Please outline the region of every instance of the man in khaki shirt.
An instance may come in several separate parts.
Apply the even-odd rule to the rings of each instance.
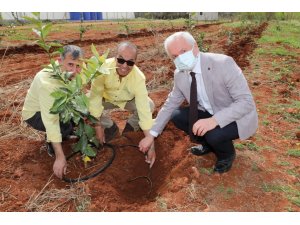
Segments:
[[[50,109],[54,102],[54,98],[49,95],[63,85],[62,81],[55,79],[51,77],[52,74],[46,68],[36,74],[26,96],[22,112],[22,117],[24,121],[35,129],[41,131],[45,131],[47,138],[46,142],[48,154],[56,157],[53,167],[54,174],[60,178],[66,173],[67,163],[62,147],[61,142],[71,134],[73,130],[72,124],[63,124],[59,118],[59,114],[51,114]],[[80,73],[80,58],[84,57],[82,51],[78,46],[68,45],[63,48],[63,52],[56,63],[59,64],[62,72],[67,72],[72,73],[71,79],[76,76],[73,75]]]
[[[107,59],[100,69],[110,72],[107,74],[97,77],[92,83],[90,95],[90,113],[101,121],[95,128],[97,137],[101,143],[108,142],[115,137],[119,130],[116,124],[111,120],[109,116],[102,112],[103,110],[117,108],[125,109],[133,113],[132,115],[128,120],[124,129],[123,133],[131,131],[143,130],[145,137],[149,135],[149,131],[153,124],[152,113],[154,110],[154,103],[148,96],[148,92],[146,88],[145,80],[145,76],[135,64],[137,56],[137,47],[130,42],[121,42],[117,48],[117,53],[116,57]],[[150,161],[146,154],[146,162],[150,163],[150,168],[153,164],[154,160]],[[150,148],[154,148],[153,144]]]

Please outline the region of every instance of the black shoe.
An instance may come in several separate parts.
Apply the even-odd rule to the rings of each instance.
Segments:
[[[233,155],[225,159],[219,160],[217,160],[217,161],[214,168],[214,172],[223,173],[229,171],[231,168],[236,155],[235,156],[235,152]]]
[[[123,130],[122,135],[129,132],[134,132],[134,128],[127,122],[124,129]]]
[[[46,141],[46,146],[47,152],[50,157],[55,157],[55,152],[51,143],[47,142]]]
[[[107,128],[104,129],[105,136],[105,140],[107,143],[117,136],[119,134],[119,130],[118,126],[114,123],[113,124],[111,127]]]
[[[206,145],[199,145],[191,147],[191,149],[190,149],[192,154],[199,156],[201,156],[209,153],[210,151],[211,153],[211,149]]]

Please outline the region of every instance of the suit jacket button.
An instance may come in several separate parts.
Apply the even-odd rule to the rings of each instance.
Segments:
[[[210,67],[208,67],[208,70],[210,70]]]

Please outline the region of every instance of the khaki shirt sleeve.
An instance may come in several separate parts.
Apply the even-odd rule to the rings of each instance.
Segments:
[[[140,126],[142,130],[150,130],[153,124],[152,115],[150,108],[150,106],[148,96],[148,92],[146,88],[145,79],[140,79],[135,85],[135,102],[139,118],[139,126]]]
[[[100,118],[104,108],[102,104],[103,95],[104,89],[104,83],[105,79],[104,75],[100,75],[92,81],[90,94],[89,97],[89,110],[92,116],[97,117],[95,118]]]
[[[60,128],[59,115],[57,114],[50,114],[50,108],[52,107],[54,100],[54,99],[50,94],[55,90],[49,85],[44,85],[40,86],[39,94],[40,92],[39,101],[40,107],[42,120],[46,129],[47,139],[48,142],[61,142],[62,138]]]

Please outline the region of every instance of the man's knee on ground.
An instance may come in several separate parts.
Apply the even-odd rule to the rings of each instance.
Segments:
[[[209,131],[205,134],[205,138],[208,144],[212,146],[217,145],[222,142],[221,137],[218,131],[214,129],[210,131]]]

